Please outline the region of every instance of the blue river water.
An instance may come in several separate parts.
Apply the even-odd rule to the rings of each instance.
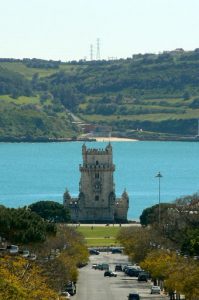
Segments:
[[[158,180],[155,176],[160,171],[163,176],[160,182],[160,202],[170,202],[182,196],[198,192],[199,186],[199,143],[195,142],[144,142],[136,141],[134,142],[112,142],[113,150],[113,159],[116,166],[116,170],[114,174],[115,187],[117,197],[121,195],[125,187],[130,197],[130,205],[128,215],[129,219],[137,220],[144,209],[158,203],[159,199],[159,189]],[[79,166],[82,162],[81,152],[82,142],[67,142],[63,143],[0,143],[0,204],[10,207],[21,207],[40,200],[54,200],[62,203],[63,193],[67,187],[72,196],[78,196],[79,178],[80,180]],[[87,142],[86,146],[90,148],[103,148],[108,144],[103,142]]]

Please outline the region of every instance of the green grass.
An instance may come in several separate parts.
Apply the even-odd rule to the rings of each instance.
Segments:
[[[96,226],[94,225],[92,230],[92,225],[90,226],[83,226],[77,227],[78,232],[82,233],[86,240],[88,246],[111,246],[118,245],[118,243],[116,239],[117,233],[118,233],[120,229],[119,227],[107,226]]]
[[[65,64],[61,64],[59,68],[57,69],[52,69],[36,68],[32,68],[28,67],[24,64],[21,62],[0,62],[0,66],[7,69],[11,71],[17,72],[23,75],[28,79],[31,79],[34,74],[37,73],[39,74],[39,77],[44,77],[49,76],[60,71],[61,70],[71,73],[71,74],[76,73],[77,69],[81,68],[80,67],[75,65]]]
[[[0,101],[4,101],[8,103],[9,101],[9,103],[13,103],[21,105],[28,104],[38,104],[40,103],[39,98],[38,96],[32,97],[21,96],[16,99],[11,97],[12,96],[6,95],[0,95]]]
[[[108,122],[117,121],[127,120],[134,121],[159,121],[177,119],[175,120],[182,119],[198,118],[199,114],[199,109],[191,109],[187,108],[184,113],[155,113],[149,114],[129,115],[118,115],[120,116],[114,115],[107,116],[103,115],[85,115],[79,114],[80,118],[81,118],[88,122],[97,122],[104,121]]]
[[[49,69],[31,68],[27,67],[21,62],[11,62],[13,63],[7,62],[2,62],[1,61],[0,66],[7,69],[11,71],[17,72],[25,76],[26,78],[31,79],[32,77],[35,73],[38,73],[40,77],[42,77],[49,76],[58,71],[57,69]]]

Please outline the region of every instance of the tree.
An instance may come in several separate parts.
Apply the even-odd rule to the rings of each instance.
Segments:
[[[199,229],[197,228],[193,229],[187,229],[185,235],[185,236],[181,244],[181,248],[182,252],[188,254],[192,256],[199,256]]]
[[[69,222],[70,218],[69,211],[61,204],[57,202],[51,201],[40,201],[35,203],[34,203],[29,206],[30,210],[36,213],[40,216],[46,220],[58,223],[62,223],[65,222],[65,223]]]
[[[157,204],[153,206],[148,208],[144,209],[140,217],[140,218],[141,225],[148,226],[146,225],[151,225],[157,223],[158,223],[158,215],[159,205]],[[168,208],[176,207],[175,206],[174,204],[166,203],[162,203],[160,204],[161,216],[161,220],[165,221],[163,220],[168,217],[166,217],[166,216]]]
[[[23,258],[18,256],[12,257],[6,256],[8,257],[1,257],[0,272],[0,298],[7,300],[24,300],[28,299],[33,300],[49,300],[47,299],[57,300],[57,293],[49,287],[46,283],[46,277],[42,275],[43,270],[36,265],[37,264],[32,263],[32,264]]]
[[[142,267],[150,272],[153,278],[164,280],[164,284],[167,291],[171,293],[175,291],[180,294],[184,294],[188,300],[193,300],[198,299],[199,295],[199,267],[197,263],[192,260],[186,260],[182,257],[177,256],[174,252],[164,250],[155,250],[150,252],[145,259],[141,264]]]
[[[21,208],[15,209],[5,208],[4,206],[0,206],[0,236],[5,238],[11,242],[21,243],[40,242],[45,240],[48,234],[56,234],[56,229],[54,224],[50,224],[41,218],[40,216],[26,208]]]
[[[159,234],[166,238],[167,241],[171,241],[174,245],[184,253],[193,256],[199,254],[199,242],[198,238],[199,232],[198,233],[199,220],[198,216],[199,210],[198,211],[199,196],[198,194],[190,195],[176,199],[174,203],[164,203],[160,205],[161,215],[161,222],[160,226],[157,226],[158,220],[158,209],[159,205],[157,205],[144,209],[140,217],[140,221],[142,225],[146,226],[150,225],[151,227],[159,232]]]
[[[131,227],[127,228],[122,228],[118,234],[117,238],[122,246],[124,246],[125,252],[130,258],[132,262],[139,262],[143,260],[146,256],[148,252],[150,249],[150,244],[151,240],[156,240],[157,242],[157,238],[155,237],[156,233],[154,230],[152,232],[150,229],[140,228],[134,228]]]
[[[57,291],[62,290],[65,285],[67,281],[72,281],[76,282],[78,277],[78,272],[77,267],[83,263],[83,264],[87,263],[89,257],[88,250],[85,243],[83,236],[77,232],[74,228],[67,226],[63,224],[58,225],[58,230],[56,236],[52,237],[48,237],[46,241],[42,245],[35,247],[34,252],[38,254],[39,260],[43,270],[44,274],[46,274],[48,284],[52,287]],[[51,257],[51,259],[47,262],[42,259],[45,257]],[[55,250],[59,250],[59,254],[57,256]]]

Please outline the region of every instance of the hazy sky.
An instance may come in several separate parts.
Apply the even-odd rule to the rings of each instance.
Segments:
[[[96,55],[96,39],[100,38],[100,54],[102,59],[106,59],[110,57],[124,58],[129,57],[136,53],[142,53],[151,52],[156,53],[165,50],[171,50],[177,48],[183,48],[186,50],[192,50],[199,46],[199,0],[0,0],[0,57],[25,58],[40,58],[66,61],[74,59],[77,60],[85,58],[90,59],[90,45],[93,44],[94,58]]]

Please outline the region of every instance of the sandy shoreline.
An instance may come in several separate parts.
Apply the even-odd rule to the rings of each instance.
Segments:
[[[134,139],[126,138],[112,137],[93,137],[95,138],[97,142],[126,142],[124,141],[129,142],[133,142],[138,140]]]

